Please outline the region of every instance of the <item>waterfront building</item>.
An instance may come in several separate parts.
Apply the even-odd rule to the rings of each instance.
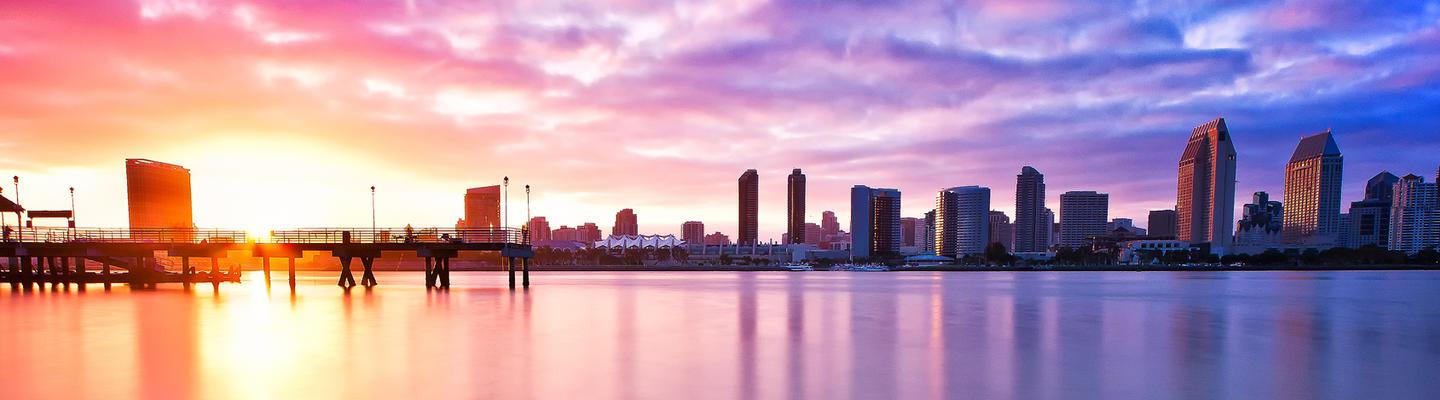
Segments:
[[[803,243],[813,244],[817,245],[817,247],[825,242],[820,225],[813,223],[806,223],[804,231],[805,238]]]
[[[1009,252],[1014,251],[1014,226],[1008,215],[1001,211],[992,210],[989,214],[989,221],[990,237],[987,243],[999,243]]]
[[[1176,210],[1153,210],[1149,212],[1147,223],[1147,229],[1150,236],[1157,237],[1176,238]]]
[[[1046,222],[1045,189],[1044,176],[1033,167],[1025,166],[1017,177],[1015,231],[1015,252],[1044,252],[1050,248],[1050,240],[1051,222]]]
[[[1285,243],[1315,247],[1332,247],[1338,244],[1341,187],[1343,170],[1343,157],[1331,133],[1327,131],[1301,139],[1286,167],[1284,200],[1285,208],[1282,234]]]
[[[596,223],[593,223],[588,222],[581,225],[576,228],[577,241],[582,241],[588,243],[592,243],[600,240],[602,236],[601,230]]]
[[[723,245],[730,245],[731,243],[730,238],[719,231],[712,233],[704,236],[703,244],[708,246]]]
[[[898,255],[901,236],[900,216],[901,204],[901,192],[896,189],[872,188],[862,185],[855,185],[851,191],[851,209],[850,238],[852,255],[857,258],[867,258],[873,256],[889,256]]]
[[[593,243],[593,241],[583,240],[578,234],[577,229],[563,225],[551,232],[551,240],[556,241],[572,241],[574,242]]]
[[[1238,253],[1248,253],[1255,254],[1282,244],[1283,221],[1286,211],[1281,201],[1270,201],[1268,193],[1262,191],[1253,194],[1252,202],[1243,206],[1243,218],[1238,222],[1233,245]]]
[[[922,243],[924,252],[930,254],[935,254],[935,222],[936,214],[934,209],[933,209],[925,213],[924,222],[924,238]]]
[[[466,228],[476,229],[489,228],[497,228],[502,225],[501,214],[501,186],[497,185],[487,186],[467,189],[464,198],[464,219]]]
[[[551,230],[546,217],[540,216],[532,217],[527,226],[529,233],[529,238],[532,242],[552,240]]]
[[[787,230],[790,239],[785,243],[806,243],[805,228],[806,198],[806,178],[799,168],[795,168],[787,179]]]
[[[1193,129],[1187,145],[1178,163],[1177,196],[1177,237],[1179,241],[1193,244],[1206,243],[1213,254],[1223,254],[1231,244],[1235,194],[1236,172],[1236,151],[1224,119],[1218,118]]]
[[[1145,229],[1136,227],[1134,225],[1133,219],[1127,218],[1115,218],[1106,224],[1106,232],[1112,236],[1123,231],[1123,236],[1147,236],[1149,232]]]
[[[1436,183],[1426,183],[1422,177],[1410,173],[1393,185],[1393,201],[1391,207],[1389,249],[1413,254],[1430,247],[1440,246],[1440,208],[1440,201]]]
[[[673,235],[611,235],[605,239],[594,242],[593,247],[600,249],[607,249],[614,250],[619,249],[630,250],[651,248],[652,249],[669,249],[679,247],[684,244],[683,241],[677,238]]]
[[[1364,200],[1352,202],[1350,206],[1348,220],[1342,225],[1342,235],[1345,239],[1342,243],[1345,247],[1358,248],[1367,245],[1373,245],[1388,249],[1391,206],[1393,199],[1393,186],[1399,181],[1398,177],[1388,172],[1381,172],[1367,181]]]
[[[126,159],[126,182],[128,206],[129,227],[133,229],[140,228],[164,228],[185,230],[194,228],[192,202],[190,171],[182,166],[145,159]],[[189,240],[188,235],[184,233],[177,233],[175,239]]]
[[[1106,228],[1108,217],[1108,194],[1091,191],[1072,191],[1061,194],[1060,199],[1060,246],[1072,248],[1077,248],[1091,245],[1088,238],[1106,235]]]
[[[946,189],[939,192],[936,197],[936,255],[959,259],[967,255],[982,255],[989,238],[990,189],[978,186],[966,186]]]
[[[909,217],[901,217],[901,232],[902,236],[901,243],[901,247],[915,247],[919,245],[919,240],[923,237],[923,233],[916,235],[920,232],[916,229],[923,229],[923,223],[919,218]]]
[[[638,221],[637,216],[632,209],[627,208],[619,211],[615,217],[615,222],[612,229],[612,235],[619,236],[633,236],[638,235]]]
[[[1060,224],[1056,220],[1055,212],[1049,208],[1045,208],[1043,216],[1045,222],[1045,226],[1049,228],[1045,233],[1044,237],[1046,246],[1044,251],[1048,251],[1059,245],[1060,237]]]
[[[682,224],[682,239],[687,243],[703,243],[705,234],[705,228],[703,222],[699,221],[687,221]]]
[[[758,240],[758,172],[754,169],[748,169],[738,179],[738,233],[737,244],[756,244]]]

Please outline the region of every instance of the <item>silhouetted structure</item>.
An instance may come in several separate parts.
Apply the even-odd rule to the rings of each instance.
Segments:
[[[1208,243],[1212,253],[1224,253],[1231,243],[1235,195],[1236,169],[1236,153],[1230,134],[1223,118],[1217,118],[1193,129],[1187,145],[1178,163],[1177,196],[1177,240],[1193,244]]]
[[[464,215],[465,227],[473,229],[500,227],[502,223],[501,218],[501,189],[500,185],[494,185],[467,189],[464,198]]]
[[[1004,212],[992,210],[989,214],[989,222],[990,232],[989,243],[1000,243],[1008,252],[1013,252],[1014,248],[1014,226],[1009,217]]]
[[[787,179],[787,233],[789,233],[789,243],[806,243],[806,238],[804,234],[806,206],[806,178],[799,168],[795,168]]]
[[[1177,227],[1177,214],[1175,210],[1153,210],[1149,212],[1147,223],[1147,229],[1150,236],[1158,238],[1175,238]]]
[[[1285,243],[1311,246],[1332,247],[1339,244],[1341,189],[1343,169],[1343,157],[1331,133],[1327,131],[1304,138],[1300,141],[1286,166],[1284,199],[1285,209],[1282,234]]]
[[[1033,167],[1025,166],[1017,177],[1015,232],[1015,253],[1043,252],[1049,249],[1051,223],[1045,219],[1046,208],[1044,203],[1046,198],[1044,176]]]
[[[738,180],[739,187],[738,192],[738,233],[737,244],[754,244],[758,242],[758,171],[751,169],[744,172]]]
[[[1398,177],[1388,172],[1381,172],[1367,181],[1364,200],[1351,203],[1348,220],[1342,227],[1346,240],[1344,246],[1352,248],[1357,248],[1367,245],[1374,245],[1384,248],[1388,248],[1391,205],[1393,200],[1393,186],[1399,181]]]
[[[1252,202],[1243,206],[1243,217],[1236,226],[1234,247],[1247,249],[1249,253],[1258,253],[1282,243],[1283,221],[1286,210],[1281,202],[1269,200],[1269,194],[1263,191],[1254,193]]]
[[[166,229],[172,234],[176,235],[175,240],[185,239],[190,234],[186,231],[194,228],[190,176],[189,170],[177,165],[145,159],[126,159],[127,190],[129,225],[133,229]]]

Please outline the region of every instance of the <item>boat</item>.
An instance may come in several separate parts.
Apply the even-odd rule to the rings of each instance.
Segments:
[[[805,271],[812,271],[815,269],[812,265],[801,263],[792,263],[790,264],[786,264],[782,267],[786,269],[786,270],[794,272]]]
[[[855,268],[854,271],[865,272],[885,272],[890,270],[889,268],[883,265],[862,265]]]

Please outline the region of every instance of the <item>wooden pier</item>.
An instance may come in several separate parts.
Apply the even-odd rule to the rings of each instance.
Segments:
[[[384,252],[412,252],[425,260],[425,280],[427,288],[444,289],[450,287],[450,262],[463,251],[499,252],[509,273],[509,288],[516,288],[516,265],[522,276],[521,287],[529,287],[528,263],[534,254],[525,231],[508,228],[480,229],[401,228],[319,228],[272,231],[267,239],[250,238],[242,231],[184,229],[104,229],[28,228],[0,243],[0,256],[9,260],[9,267],[0,273],[0,280],[14,286],[41,283],[85,285],[95,283],[107,286],[119,283],[148,287],[163,283],[199,284],[210,283],[217,288],[223,282],[239,282],[240,271],[219,271],[219,261],[233,251],[244,251],[261,260],[266,283],[270,282],[272,259],[284,260],[290,287],[295,288],[295,260],[307,252],[323,252],[337,258],[341,265],[337,285],[347,289],[358,285],[372,287],[379,284],[373,272],[374,261]],[[193,258],[208,259],[211,271],[198,271],[190,264]],[[158,259],[179,259],[178,272],[167,271]],[[361,278],[357,284],[352,266],[355,260],[360,260]],[[87,270],[87,262],[101,264],[100,271]]]

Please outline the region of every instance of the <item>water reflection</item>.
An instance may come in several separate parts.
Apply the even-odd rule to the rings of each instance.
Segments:
[[[225,286],[218,292],[165,287],[141,291],[118,285],[113,291],[0,289],[0,383],[6,398],[590,398],[1218,398],[1422,398],[1440,388],[1429,370],[1440,362],[1440,278],[1429,272],[1196,274],[1192,273],[979,273],[919,274],[767,273],[539,274],[531,291],[507,291],[497,274],[458,274],[451,291],[425,291],[421,275],[387,272],[378,288],[344,293],[326,275],[303,276],[295,291],[271,293],[259,280]]]

